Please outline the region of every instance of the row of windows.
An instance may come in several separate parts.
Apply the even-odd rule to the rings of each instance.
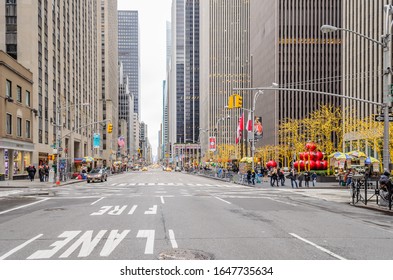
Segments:
[[[12,82],[10,80],[6,80],[6,89],[5,94],[6,92],[6,97],[12,98],[13,96],[12,86]],[[20,103],[22,103],[23,100],[22,95],[23,95],[21,86],[17,85],[16,88],[16,101]],[[31,105],[31,98],[30,93],[27,89],[25,92],[25,102],[26,106],[30,107]]]
[[[13,133],[13,119],[12,114],[7,113],[6,116],[6,134],[8,135],[12,135]],[[18,137],[22,137],[22,118],[18,117],[17,117],[16,121],[17,127],[16,136]],[[26,120],[25,123],[25,138],[30,139],[31,137],[31,122],[28,120]]]

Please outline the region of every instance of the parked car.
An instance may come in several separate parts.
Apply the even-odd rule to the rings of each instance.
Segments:
[[[102,169],[94,169],[90,171],[87,175],[87,183],[98,181],[103,182],[103,181],[107,181],[107,175],[108,177],[106,170],[101,168]]]
[[[142,170],[143,171],[148,171],[148,168],[147,167],[143,167]]]
[[[173,170],[169,167],[167,167],[165,171],[170,172]]]
[[[177,166],[175,169],[175,172],[181,172],[181,168]]]

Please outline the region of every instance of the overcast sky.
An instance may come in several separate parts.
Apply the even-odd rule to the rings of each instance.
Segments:
[[[148,136],[153,150],[153,154],[157,155],[158,138],[158,134],[162,120],[162,86],[163,82],[166,78],[166,22],[170,21],[171,7],[172,0],[118,0],[118,10],[135,10],[139,11],[140,36],[140,47],[141,79],[141,121],[145,122],[148,126]]]

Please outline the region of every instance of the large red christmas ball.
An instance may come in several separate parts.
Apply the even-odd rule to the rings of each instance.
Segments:
[[[271,161],[267,162],[266,165],[267,169],[270,169],[271,167]]]
[[[306,149],[309,151],[314,151],[316,148],[316,144],[312,142],[310,142],[306,144]]]
[[[272,161],[272,167],[275,168],[279,165],[274,161]]]
[[[300,155],[299,156],[300,160],[304,160],[304,154],[306,154],[302,152],[298,154]]]
[[[305,162],[301,160],[300,162],[299,160],[300,170],[304,170],[305,166]]]
[[[328,166],[328,164],[326,160],[322,160],[324,161],[321,161],[321,170],[326,170]]]
[[[299,162],[297,161],[295,162],[294,163],[294,169],[298,169],[299,165]]]
[[[314,170],[316,166],[316,165],[314,160],[309,160],[311,161],[307,161],[306,160],[305,165],[307,169],[310,168],[310,170]]]
[[[320,160],[316,160],[315,162],[315,166],[316,170],[321,170],[322,164]]]
[[[318,151],[316,154],[316,160],[323,160],[324,155],[323,154],[322,152]]]

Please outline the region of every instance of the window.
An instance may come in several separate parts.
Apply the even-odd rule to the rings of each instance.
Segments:
[[[18,137],[22,137],[22,118],[18,117],[17,118],[17,135]]]
[[[12,133],[12,115],[7,113],[6,116],[6,134],[7,134],[11,135]]]
[[[29,120],[26,120],[26,129],[25,127],[26,131],[26,138],[30,139],[31,137],[31,124]]]
[[[20,102],[21,104],[22,100],[22,88],[19,86],[17,86],[17,102]]]
[[[12,97],[12,85],[11,81],[7,80],[6,81],[6,97]]]
[[[31,105],[30,96],[30,92],[26,90],[26,106],[30,107]]]

